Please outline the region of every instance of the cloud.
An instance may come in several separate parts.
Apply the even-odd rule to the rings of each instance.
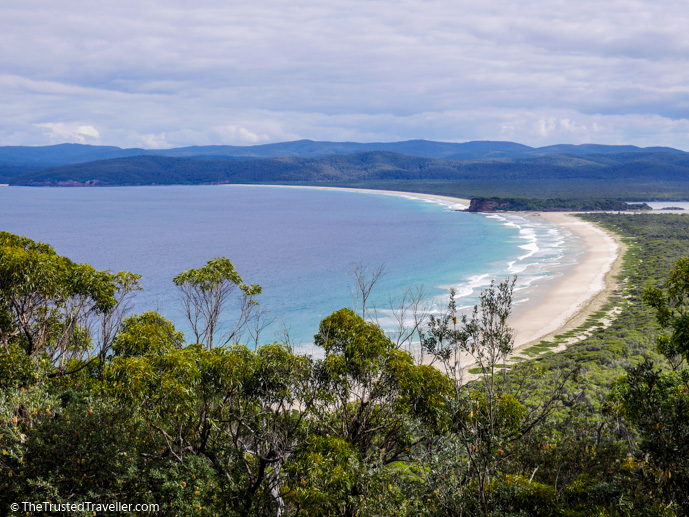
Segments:
[[[3,57],[3,73],[0,77],[0,143],[40,144],[66,138],[129,146],[251,144],[296,138],[390,140],[402,137],[449,140],[509,137],[525,143],[537,143],[553,139],[616,138],[604,128],[620,129],[619,136],[640,144],[667,138],[689,150],[689,136],[681,130],[689,112],[689,39],[685,36],[689,18],[689,4],[676,0],[582,0],[578,2],[530,0],[496,0],[484,4],[469,0],[310,0],[241,2],[168,0],[132,1],[87,5],[78,0],[33,0],[0,6],[0,53]],[[78,126],[98,127],[100,137],[79,132]],[[621,119],[634,122],[630,128],[620,127]]]
[[[169,143],[167,142],[165,133],[161,133],[159,134],[150,134],[140,135],[136,134],[134,137],[140,144],[136,146],[138,147],[140,146],[147,149],[162,149],[171,147]]]
[[[258,134],[249,130],[244,127],[239,127],[232,125],[217,126],[214,129],[222,138],[228,141],[247,144],[254,144],[271,141],[269,134]]]
[[[84,125],[77,123],[63,123],[48,123],[34,124],[35,127],[43,129],[45,135],[47,135],[51,142],[57,142],[84,143],[96,141],[100,138],[100,134],[96,128],[90,125]]]

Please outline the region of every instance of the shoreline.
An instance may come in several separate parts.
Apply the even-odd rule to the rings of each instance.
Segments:
[[[545,296],[516,316],[510,323],[515,331],[515,342],[514,353],[543,340],[551,339],[556,335],[578,327],[583,324],[590,315],[598,311],[606,302],[617,287],[617,279],[626,247],[618,236],[593,224],[575,217],[573,213],[557,212],[539,212],[532,215],[553,224],[564,227],[580,237],[584,246],[584,256],[572,269],[549,288]]]
[[[249,187],[299,189],[313,189],[334,191],[379,194],[400,197],[410,197],[408,198],[427,200],[464,206],[468,208],[470,204],[470,200],[468,199],[449,196],[430,194],[400,191],[339,187],[314,186],[300,185],[273,185],[251,184],[229,184],[226,186],[237,187]]]
[[[626,247],[618,236],[591,223],[575,217],[572,212],[515,212],[521,216],[539,218],[548,223],[563,227],[575,234],[582,240],[585,255],[568,272],[545,288],[545,296],[528,304],[510,318],[509,323],[514,331],[514,354],[527,347],[579,326],[592,314],[599,310],[606,302],[617,286],[616,276],[619,272]],[[299,188],[372,193],[439,202],[443,204],[469,206],[469,199],[438,195],[398,191],[336,187],[269,185],[275,188]],[[268,185],[240,185],[247,187]]]

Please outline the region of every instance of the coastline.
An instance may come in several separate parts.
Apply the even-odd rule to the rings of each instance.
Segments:
[[[366,193],[388,195],[398,197],[404,197],[441,202],[444,204],[461,205],[468,208],[471,200],[462,198],[440,195],[400,191],[368,189],[341,187],[311,186],[303,185],[273,185],[251,184],[228,184],[228,186],[235,187],[250,187],[273,188],[298,189],[313,189],[334,191],[349,192]]]
[[[616,276],[619,272],[626,247],[617,236],[589,222],[583,221],[569,212],[542,212],[526,213],[518,212],[522,217],[539,218],[548,223],[563,227],[577,235],[583,243],[583,258],[560,278],[543,287],[544,295],[516,310],[509,322],[514,331],[515,340],[514,353],[534,344],[581,325],[592,314],[601,308],[617,286]],[[450,206],[459,205],[468,207],[471,200],[457,197],[398,191],[348,188],[343,187],[293,186],[270,185],[276,188],[301,188],[371,193],[433,201]],[[247,187],[257,185],[241,185]]]
[[[579,326],[592,314],[599,310],[617,287],[616,277],[620,270],[624,253],[626,247],[618,236],[595,225],[575,217],[572,213],[554,212],[540,212],[532,215],[546,221],[566,228],[580,237],[584,245],[584,257],[569,272],[556,282],[538,302],[530,305],[514,316],[510,323],[515,331],[515,352],[538,342]]]

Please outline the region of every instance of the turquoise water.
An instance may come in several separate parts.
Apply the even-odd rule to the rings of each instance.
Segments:
[[[372,266],[384,265],[385,271],[368,304],[377,307],[385,327],[389,298],[399,296],[407,287],[422,286],[436,307],[445,303],[450,286],[457,288],[460,306],[472,306],[481,288],[514,273],[519,274],[519,297],[526,300],[531,285],[553,275],[568,257],[573,236],[557,227],[514,215],[489,216],[453,211],[450,206],[401,196],[323,190],[228,186],[178,186],[170,187],[76,188],[0,187],[0,229],[52,244],[58,253],[103,269],[128,270],[142,275],[143,291],[136,296],[136,311],[157,310],[188,332],[171,278],[185,269],[201,267],[210,258],[227,255],[247,283],[259,283],[264,289],[259,301],[274,323],[264,331],[261,341],[273,341],[279,334],[279,327],[286,326],[296,344],[309,344],[321,318],[342,307],[352,305],[350,268],[356,263]]]

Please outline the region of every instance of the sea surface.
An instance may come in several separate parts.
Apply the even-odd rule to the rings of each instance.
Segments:
[[[339,308],[353,306],[351,269],[356,263],[373,268],[383,265],[385,270],[367,305],[375,309],[382,327],[392,328],[390,300],[399,299],[407,288],[423,287],[430,310],[439,311],[447,302],[451,286],[457,290],[457,304],[466,310],[476,303],[481,290],[495,281],[517,274],[516,305],[527,300],[537,287],[557,279],[581,254],[581,242],[567,230],[535,218],[516,215],[484,215],[456,211],[461,206],[402,195],[397,196],[349,191],[251,186],[170,186],[162,187],[62,188],[0,187],[0,229],[50,243],[58,253],[102,269],[131,271],[142,275],[143,292],[137,293],[135,311],[158,310],[191,338],[172,278],[186,269],[202,267],[212,257],[228,256],[245,282],[262,285],[259,303],[272,323],[262,332],[261,343],[279,339],[286,328],[295,344],[309,346],[322,318]]]

